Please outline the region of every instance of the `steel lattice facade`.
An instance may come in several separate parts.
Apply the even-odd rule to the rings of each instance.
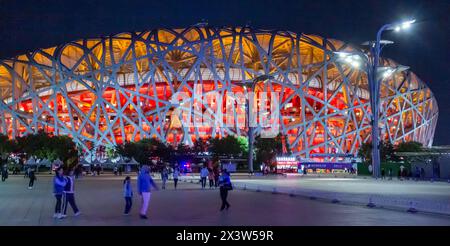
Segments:
[[[225,106],[223,101],[213,99],[197,100],[194,94],[194,86],[200,86],[205,94],[213,91],[223,95],[229,92],[245,92],[238,84],[252,80],[260,75],[271,74],[271,80],[257,85],[257,91],[279,92],[280,98],[280,129],[293,153],[307,157],[313,153],[356,153],[361,143],[370,140],[370,118],[369,93],[367,89],[367,77],[364,72],[337,61],[334,51],[351,51],[357,49],[340,41],[285,31],[271,31],[246,28],[219,28],[195,26],[183,29],[158,29],[142,32],[123,33],[114,36],[84,39],[49,48],[43,49],[0,61],[0,78],[1,100],[0,132],[12,138],[42,130],[57,134],[66,134],[71,136],[77,144],[87,151],[98,145],[115,145],[125,141],[130,141],[153,137],[172,143],[184,142],[191,143],[197,138],[220,137],[229,134],[246,135],[246,128],[238,125],[230,126],[190,127],[176,124],[173,116],[174,106],[170,101],[175,92],[184,92],[191,95],[188,106],[200,103],[203,110]],[[411,70],[394,74],[382,82],[381,91],[382,96],[380,122],[382,137],[394,143],[415,140],[431,147],[438,115],[437,103],[429,88]],[[385,59],[384,65],[396,66],[395,62]],[[234,116],[242,112],[242,108],[234,107]],[[232,122],[245,120],[238,117]]]

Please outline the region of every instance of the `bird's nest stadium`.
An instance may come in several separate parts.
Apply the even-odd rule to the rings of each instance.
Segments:
[[[177,91],[192,95],[183,103],[184,107],[199,107],[204,111],[226,108],[225,101],[206,96],[204,100],[198,100],[194,94],[194,87],[201,88],[204,94],[215,92],[222,96],[232,92],[245,92],[243,84],[250,82],[263,75],[270,75],[269,79],[256,85],[255,91],[279,92],[279,110],[280,132],[286,136],[285,141],[294,154],[307,157],[314,153],[356,153],[361,144],[371,139],[371,113],[366,72],[339,61],[335,52],[362,50],[340,41],[286,31],[264,30],[245,27],[216,28],[207,26],[193,26],[179,29],[155,29],[150,31],[122,33],[116,35],[82,39],[53,47],[41,49],[8,59],[0,60],[0,132],[12,138],[40,131],[71,136],[77,144],[88,152],[97,146],[112,146],[123,142],[155,137],[163,141],[175,144],[182,142],[192,144],[197,138],[220,137],[231,134],[246,135],[245,117],[236,117],[242,114],[243,107],[232,107],[233,124],[224,126],[211,125],[198,127],[186,126],[175,120],[172,97]],[[412,72],[408,70],[391,74],[381,82],[380,130],[383,139],[395,143],[403,141],[417,141],[431,147],[438,116],[438,106],[431,90]],[[384,66],[397,66],[395,62],[389,59],[382,59]],[[209,116],[224,121],[228,120],[216,113]],[[255,127],[256,135],[263,127]]]

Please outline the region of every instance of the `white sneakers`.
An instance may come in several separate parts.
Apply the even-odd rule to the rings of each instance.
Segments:
[[[55,213],[53,216],[53,218],[57,219],[61,219],[66,217],[67,216],[60,213]]]
[[[62,219],[67,217],[67,215],[59,213],[55,213],[53,216],[53,218],[58,219]],[[82,213],[79,211],[78,212],[74,214],[74,216],[78,216]]]
[[[29,190],[33,189],[31,188],[33,187],[28,187]]]

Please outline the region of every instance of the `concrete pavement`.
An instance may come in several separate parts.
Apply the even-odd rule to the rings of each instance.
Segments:
[[[450,184],[446,182],[417,181],[409,180],[400,181],[395,178],[391,180],[386,179],[384,180],[353,176],[342,177],[326,176],[319,177],[315,176],[287,177],[278,175],[274,176],[253,177],[232,174],[232,180],[234,185],[239,189],[254,190],[291,194],[306,197],[315,197],[327,200],[337,200],[351,204],[367,205],[368,203],[372,203],[379,207],[402,210],[407,210],[411,208],[424,212],[443,214],[450,215]],[[198,180],[198,176],[186,176],[183,178]]]
[[[231,190],[229,199],[231,206],[229,211],[219,212],[220,202],[218,190],[201,190],[198,184],[182,182],[179,190],[174,190],[171,181],[168,185],[168,190],[153,191],[149,211],[149,220],[142,220],[138,218],[139,197],[135,197],[131,216],[122,215],[124,203],[122,196],[122,177],[116,177],[108,175],[98,177],[85,177],[76,181],[76,200],[83,214],[78,217],[73,217],[70,209],[69,217],[62,220],[53,220],[54,199],[52,193],[51,177],[39,177],[33,190],[26,189],[28,181],[21,176],[17,177],[12,176],[5,182],[0,184],[0,225],[143,225],[450,225],[450,217],[392,211],[381,209],[371,209],[364,206],[350,206],[328,202],[314,201],[300,197],[293,197],[261,192],[250,192],[239,190]],[[133,188],[135,189],[135,177],[133,177]]]

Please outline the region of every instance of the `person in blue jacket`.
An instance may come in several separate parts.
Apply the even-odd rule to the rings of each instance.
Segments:
[[[169,173],[168,169],[166,169],[168,168],[164,166],[162,169],[161,174],[162,185],[162,189],[165,189],[166,183],[168,179]]]
[[[149,166],[144,164],[141,168],[138,178],[137,183],[138,191],[142,198],[142,200],[140,212],[140,218],[143,219],[147,219],[147,216],[146,216],[150,200],[151,188],[152,186],[156,190],[158,190],[158,188],[151,177],[149,172]]]
[[[53,188],[54,186],[53,192],[56,199],[55,212],[53,217],[59,219],[63,218],[62,213],[61,215],[62,203],[62,198],[64,190],[65,187],[67,182],[63,175],[63,171],[64,171],[62,167],[58,167],[56,170],[55,175],[53,179]]]
[[[221,208],[220,211],[222,211],[226,208],[228,210],[230,206],[230,205],[227,200],[228,195],[228,191],[233,189],[232,186],[231,179],[230,181],[230,176],[227,170],[225,169],[223,170],[222,171],[221,175],[219,178],[220,195],[222,202]]]
[[[123,193],[126,203],[124,213],[124,215],[129,215],[132,205],[132,199],[133,195],[131,183],[131,180],[129,176],[128,176],[124,179],[123,184]]]
[[[81,214],[76,204],[75,199],[74,181],[75,181],[74,175],[74,171],[70,170],[68,174],[65,178],[66,184],[64,189],[63,198],[63,212],[62,217],[66,217],[67,215],[67,209],[69,204],[71,206],[75,216],[77,216]]]

